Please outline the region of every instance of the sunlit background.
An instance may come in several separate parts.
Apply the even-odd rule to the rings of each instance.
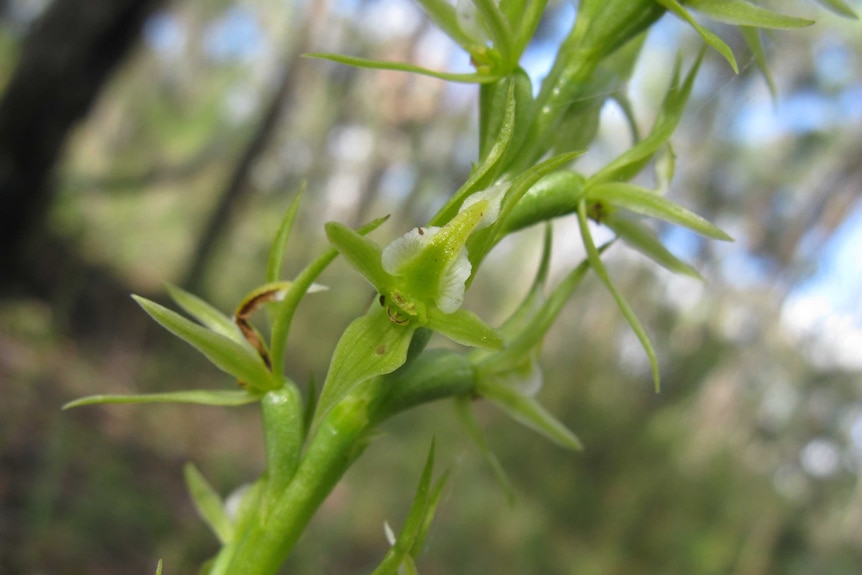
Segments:
[[[818,20],[816,27],[766,35],[776,95],[732,28],[715,27],[737,53],[739,76],[715,53],[708,54],[674,143],[678,165],[670,196],[726,229],[737,241],[720,245],[671,226],[656,228],[671,249],[703,272],[705,283],[667,273],[621,245],[606,256],[610,271],[655,340],[663,374],[663,392],[653,393],[647,359],[607,293],[591,278],[566,309],[544,346],[541,400],[585,441],[584,453],[563,452],[485,405],[476,406],[482,423],[518,494],[512,505],[445,403],[426,407],[394,419],[324,505],[283,572],[294,574],[369,574],[388,548],[382,523],[399,525],[409,506],[431,436],[436,436],[440,462],[455,470],[419,568],[424,573],[567,574],[862,574],[862,157],[862,22],[840,18],[810,2],[774,2],[782,11]],[[425,221],[464,180],[477,156],[476,87],[396,73],[352,69],[299,55],[322,51],[409,62],[436,69],[469,71],[469,59],[425,18],[412,1],[176,0],[150,13],[138,42],[102,89],[86,117],[71,131],[54,169],[50,210],[40,234],[65,250],[61,260],[34,261],[35,268],[61,265],[47,286],[10,282],[0,305],[0,574],[152,573],[157,559],[165,558],[165,573],[191,573],[218,548],[187,499],[180,468],[191,459],[224,495],[257,476],[263,464],[260,424],[254,409],[165,406],[92,407],[60,413],[62,403],[83,395],[235,386],[233,381],[150,325],[124,294],[163,298],[163,282],[188,285],[227,312],[264,279],[267,249],[281,216],[303,181],[308,185],[286,266],[293,274],[326,246],[321,224],[334,219],[354,225],[388,213],[393,217],[375,238],[382,244]],[[322,380],[337,336],[374,294],[358,275],[339,262],[321,278],[331,289],[304,301],[288,345],[288,374],[298,382]],[[507,316],[524,294],[537,264],[541,232],[528,229],[499,246],[470,292],[465,305],[496,324]],[[677,57],[691,63],[701,43],[686,26],[667,15],[652,30],[629,91],[642,132],[651,126]],[[39,17],[54,6],[49,0],[8,0],[0,5],[0,83],[8,84]],[[553,2],[523,63],[537,87],[575,14],[573,2]],[[630,145],[629,131],[619,107],[605,105],[599,137],[577,166],[589,174]],[[554,278],[584,257],[572,217],[555,221]]]

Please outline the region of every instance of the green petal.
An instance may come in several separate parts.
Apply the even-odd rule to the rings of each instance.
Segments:
[[[132,296],[144,309],[148,314],[165,328],[197,349],[219,368],[234,376],[254,389],[262,391],[277,388],[278,384],[265,366],[261,357],[247,347],[225,336],[207,329],[154,302],[138,296]]]
[[[609,183],[600,185],[587,189],[586,198],[590,200],[595,200],[607,202],[615,206],[624,208],[637,213],[653,217],[688,228],[702,235],[719,240],[734,241],[729,235],[703,218],[697,215],[678,204],[658,195],[653,191],[629,183]]]
[[[572,432],[534,399],[515,390],[505,385],[494,385],[488,382],[480,381],[477,387],[479,394],[488,399],[505,411],[517,421],[539,433],[558,445],[567,449],[578,450],[583,449],[583,445],[576,435]]]
[[[463,256],[462,251],[468,238],[491,207],[488,200],[483,200],[461,209],[457,215],[431,237],[416,257],[402,267],[403,273],[410,278],[411,283],[420,284],[416,287],[430,287],[432,291],[439,293],[441,283],[449,271]],[[469,262],[464,258],[460,271],[466,271],[465,281],[470,274]],[[463,282],[461,286],[463,296]]]
[[[354,267],[374,286],[380,291],[394,282],[392,276],[385,271],[382,265],[382,251],[379,245],[371,240],[364,237],[352,229],[337,222],[330,222],[325,225],[326,234],[330,242],[348,261]]]
[[[460,73],[451,73],[435,71],[409,64],[375,60],[328,53],[310,53],[302,55],[303,57],[327,60],[343,64],[367,69],[401,71],[428,76],[447,81],[466,83],[486,83],[495,81],[499,78],[500,74]]]
[[[446,315],[435,307],[430,307],[427,312],[428,316],[428,322],[427,327],[440,333],[458,343],[469,346],[495,350],[503,348],[503,340],[499,332],[485,323],[476,314],[464,309],[460,309]]]
[[[584,245],[586,249],[590,265],[611,294],[621,312],[640,342],[649,360],[656,392],[660,391],[660,379],[657,355],[646,331],[628,303],[612,282],[596,248],[589,230],[586,213],[586,203],[582,200],[578,212],[579,224]]]
[[[776,13],[742,0],[688,0],[687,4],[693,9],[715,20],[733,25],[748,26],[763,28],[789,29],[809,26],[815,24],[813,20],[805,19]]]
[[[632,219],[612,214],[603,223],[615,232],[625,243],[670,271],[703,281],[704,279],[698,271],[672,254],[659,240],[651,229]]]
[[[192,498],[195,507],[201,517],[214,533],[222,545],[228,544],[234,539],[234,528],[225,510],[222,500],[215,490],[192,463],[187,463],[184,468],[184,474],[188,490]]]
[[[240,406],[261,400],[261,395],[243,391],[203,390],[182,391],[147,394],[123,395],[94,395],[75,400],[64,405],[62,409],[68,409],[80,406],[102,404],[160,403],[185,403],[214,406]]]

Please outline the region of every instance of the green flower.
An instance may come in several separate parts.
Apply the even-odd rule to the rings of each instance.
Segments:
[[[501,349],[503,344],[502,337],[473,313],[461,308],[467,281],[472,271],[465,245],[471,232],[495,222],[506,186],[499,185],[469,197],[457,215],[443,227],[416,227],[381,250],[380,245],[333,221],[325,226],[331,244],[379,291],[378,301],[392,323],[407,328],[427,327],[465,345],[490,349]]]

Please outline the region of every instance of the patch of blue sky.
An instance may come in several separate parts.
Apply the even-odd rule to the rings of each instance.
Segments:
[[[360,6],[360,0],[337,0],[331,3],[331,10],[340,16],[345,17],[350,17],[354,15]]]
[[[676,256],[685,261],[691,262],[696,258],[704,242],[703,238],[690,230],[682,227],[671,225],[665,225],[660,233],[660,237],[662,241]]]
[[[160,12],[147,19],[143,28],[143,38],[146,45],[161,56],[168,57],[177,57],[183,50],[187,40],[187,35],[185,27],[177,17],[169,12]]]
[[[261,56],[266,52],[267,48],[266,36],[258,21],[258,15],[249,8],[241,6],[234,6],[225,11],[222,16],[209,25],[204,34],[204,48],[206,52],[212,59],[225,62],[240,61],[249,61]]]
[[[725,281],[737,288],[752,288],[766,285],[771,278],[770,272],[773,268],[767,258],[749,253],[737,246],[728,247],[723,245],[716,245],[715,250],[719,252],[720,270]]]
[[[862,203],[858,203],[852,212],[832,235],[818,256],[817,269],[813,276],[793,290],[792,297],[803,298],[813,298],[828,302],[831,311],[852,316],[862,328],[862,299],[858,298],[862,291],[862,267],[859,263],[862,252]]]
[[[767,100],[751,102],[740,109],[730,127],[729,136],[745,144],[756,145],[789,135],[798,135],[840,127],[847,128],[849,124],[856,124],[862,122],[862,83],[850,86],[834,95],[826,95],[813,91],[803,91],[781,98],[776,105]]]
[[[847,45],[833,38],[827,37],[818,42],[815,49],[816,73],[819,81],[826,85],[845,85],[852,81],[852,75],[855,68],[855,54],[849,49]]]

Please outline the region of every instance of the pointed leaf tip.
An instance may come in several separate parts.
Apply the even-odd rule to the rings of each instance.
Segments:
[[[499,79],[499,75],[495,75],[476,73],[452,73],[436,71],[405,63],[375,60],[331,53],[306,53],[301,56],[306,58],[326,60],[342,64],[365,69],[398,71],[418,74],[452,82],[471,83],[488,83]]]
[[[299,190],[286,211],[270,248],[267,265],[266,278],[267,283],[271,283],[279,281],[282,275],[282,268],[288,241],[302,197],[306,189],[306,182],[304,179]]]
[[[133,299],[143,308],[145,312],[166,329],[198,350],[220,369],[232,375],[252,388],[258,390],[274,389],[279,386],[272,374],[265,366],[261,357],[247,347],[230,338],[205,328],[161,305],[134,294]]]
[[[234,536],[234,527],[228,516],[221,498],[212,486],[203,476],[193,463],[189,462],[184,467],[184,475],[187,487],[195,507],[202,519],[210,528],[223,545],[231,542]]]
[[[182,391],[146,394],[122,395],[113,394],[92,395],[69,402],[62,406],[63,410],[89,405],[110,404],[156,403],[185,403],[212,406],[220,406],[225,407],[240,406],[259,401],[262,396],[245,391],[210,390],[190,390]]]

